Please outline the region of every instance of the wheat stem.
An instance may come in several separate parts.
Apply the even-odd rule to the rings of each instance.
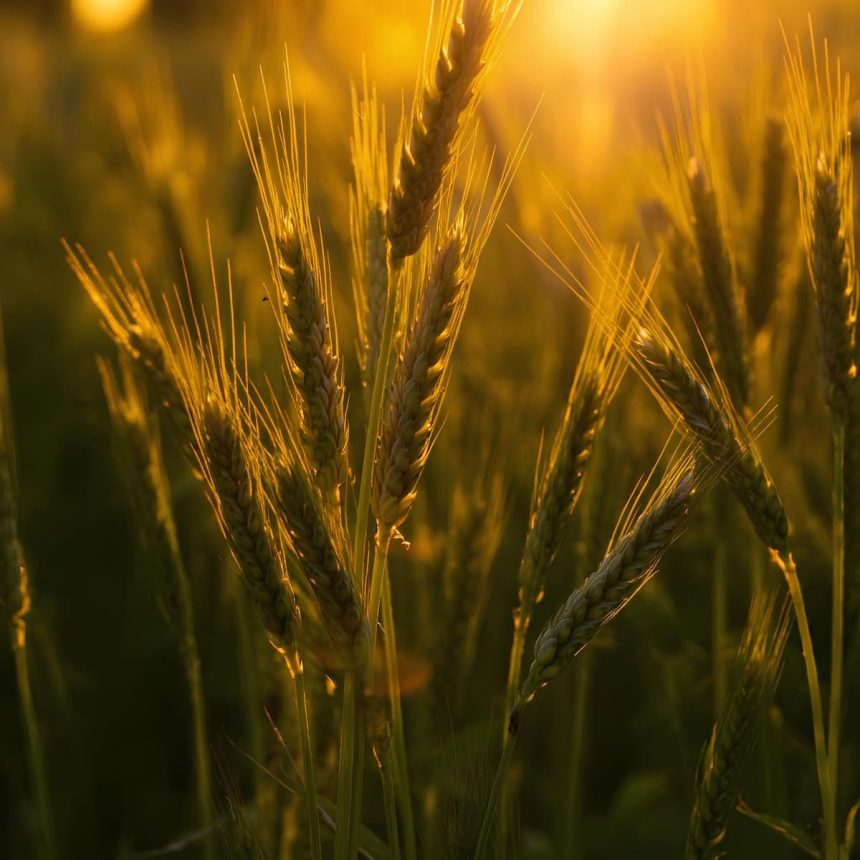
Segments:
[[[380,762],[380,771],[383,788],[383,798],[389,849],[391,853],[391,860],[400,860],[400,841],[397,817],[395,778],[390,761],[386,762]]]
[[[845,600],[845,525],[844,482],[845,426],[844,421],[836,420],[833,427],[833,536],[832,609],[831,638],[831,658],[829,723],[827,736],[830,779],[835,801],[838,794],[838,777],[842,696]]]
[[[211,774],[206,719],[205,702],[202,684],[200,661],[195,637],[192,632],[186,638],[183,649],[186,676],[192,713],[192,729],[195,757],[198,803],[200,819],[209,832],[204,844],[204,849],[207,860],[214,860],[216,853],[213,839],[214,831],[214,822]]]
[[[726,546],[723,540],[717,540],[715,548],[714,569],[712,584],[712,652],[714,683],[714,719],[718,719],[723,708],[728,683],[725,647],[728,605],[728,560]],[[718,508],[715,504],[712,508],[712,519],[717,535],[721,534],[721,518]]]
[[[360,695],[361,686],[357,681],[357,669],[347,668],[344,677],[340,748],[337,782],[335,846],[334,857],[338,860],[348,860],[357,854],[351,847],[355,842],[352,832],[358,826],[358,817],[354,813],[354,806],[360,807],[360,791],[355,791],[356,773],[355,761],[363,752],[362,736],[363,732],[358,724],[357,713],[357,700]]]
[[[22,719],[25,731],[30,768],[39,812],[40,836],[40,856],[47,860],[53,860],[57,855],[54,829],[43,744],[31,689],[26,638],[26,623],[25,614],[18,612],[13,620],[11,641],[14,660]],[[29,606],[29,595],[27,595],[23,607]],[[22,565],[22,578],[27,576]]]
[[[321,831],[319,817],[312,737],[307,707],[306,694],[301,656],[297,649],[292,655],[284,657],[294,684],[297,723],[299,732],[303,767],[303,786],[310,833],[311,860],[322,860]]]
[[[387,567],[387,558],[383,558],[384,567],[382,591],[382,614],[384,637],[385,660],[392,719],[393,745],[393,756],[398,804],[404,825],[405,853],[408,860],[415,860],[417,852],[414,818],[412,804],[399,680],[396,637],[391,590]]]
[[[586,650],[575,669],[570,753],[568,765],[568,778],[561,843],[561,856],[575,860],[584,856],[582,842],[577,838],[583,817],[582,806],[583,772],[586,756],[586,731],[592,662],[592,654]]]
[[[790,552],[779,553],[772,549],[772,556],[784,574],[798,627],[810,698],[817,771],[822,802],[824,835],[824,860],[839,860],[839,842],[835,802],[829,768],[822,695],[814,652],[813,643],[801,587],[794,560]]]
[[[495,825],[497,811],[509,768],[512,760],[517,738],[516,733],[509,728],[510,741],[503,745],[502,753],[491,789],[478,838],[475,854],[475,860],[480,860],[485,856]]]

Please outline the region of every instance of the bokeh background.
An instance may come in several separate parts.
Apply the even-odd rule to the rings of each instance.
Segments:
[[[256,197],[238,130],[237,88],[249,104],[260,97],[259,68],[278,85],[287,45],[296,97],[305,105],[313,208],[328,239],[349,380],[356,379],[347,266],[350,88],[365,66],[387,108],[392,140],[402,98],[409,100],[423,49],[428,11],[425,0],[25,0],[0,2],[0,285],[11,386],[22,537],[33,583],[32,658],[36,701],[43,723],[61,844],[67,857],[153,856],[194,829],[193,781],[182,670],[157,609],[128,497],[117,467],[95,357],[112,353],[96,314],[65,264],[60,239],[82,242],[100,264],[111,250],[125,263],[135,259],[157,290],[182,280],[179,246],[192,286],[203,293],[209,280],[209,242],[222,281],[228,258],[252,353],[262,361],[274,342],[272,320],[264,304],[266,260],[255,213]],[[738,186],[761,156],[743,149],[751,105],[781,108],[783,33],[805,35],[807,12],[851,71],[860,59],[860,18],[852,0],[639,0],[527,0],[489,83],[481,111],[486,137],[504,155],[530,127],[531,142],[482,267],[457,358],[452,417],[436,451],[420,508],[408,530],[413,548],[396,561],[405,577],[433,578],[447,521],[452,475],[467,483],[471,460],[462,443],[478,425],[490,423],[508,487],[509,509],[468,700],[467,744],[495,730],[508,651],[516,569],[527,520],[531,476],[543,429],[555,427],[581,342],[584,312],[517,239],[555,236],[553,187],[572,193],[607,240],[643,243],[643,260],[654,254],[641,218],[653,193],[639,156],[654,141],[657,113],[672,111],[672,88],[703,67],[727,147],[739,150]],[[714,550],[705,528],[694,525],[667,563],[667,577],[595,647],[583,797],[582,857],[666,857],[680,854],[698,750],[710,727],[708,578]],[[255,620],[236,609],[235,582],[198,487],[169,449],[183,549],[191,571],[218,783],[245,797],[265,778],[252,762],[266,743],[250,729],[249,707],[265,698],[266,672],[253,679],[240,671],[242,648],[264,648]],[[780,403],[780,419],[763,444],[796,521],[814,625],[825,633],[828,508],[826,417],[813,396],[801,405]],[[564,746],[572,696],[571,682],[540,697],[523,740],[522,856],[551,857],[561,814],[553,799],[566,783]],[[588,493],[603,514],[603,544],[637,475],[649,466],[669,428],[631,379],[610,418],[606,454]],[[0,856],[27,858],[34,826],[11,657],[0,648]],[[812,827],[816,813],[805,694],[795,646],[779,696],[783,771],[766,787],[754,775],[749,792],[769,797]],[[737,857],[795,856],[757,825],[739,819],[731,836]],[[565,592],[570,570],[587,554],[574,527],[567,536],[543,613]],[[733,585],[733,633],[743,625],[746,576]],[[777,365],[786,344],[778,335],[758,348]],[[421,661],[421,631],[407,626],[401,638]],[[809,336],[798,371],[811,381],[815,371]],[[778,375],[760,374],[760,401],[776,392]],[[195,856],[193,843],[163,856]],[[451,741],[441,751],[454,761]]]

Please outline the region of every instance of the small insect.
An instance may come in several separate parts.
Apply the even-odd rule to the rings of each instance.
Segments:
[[[269,297],[267,296],[263,296],[262,301],[263,302],[267,302],[269,301]]]

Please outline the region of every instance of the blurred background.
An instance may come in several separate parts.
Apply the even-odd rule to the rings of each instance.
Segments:
[[[267,263],[255,212],[255,190],[239,133],[237,88],[246,104],[260,103],[262,67],[276,101],[283,93],[281,65],[287,45],[296,99],[305,106],[312,205],[328,241],[348,380],[356,381],[348,270],[350,87],[365,66],[388,110],[389,139],[393,141],[402,100],[409,101],[423,50],[429,6],[424,0],[0,0],[0,293],[8,354],[22,536],[34,592],[31,639],[35,694],[44,729],[61,844],[67,857],[149,856],[193,830],[194,811],[187,715],[180,664],[152,596],[130,504],[111,450],[110,427],[94,359],[112,352],[93,309],[65,263],[61,239],[82,243],[100,265],[110,250],[126,265],[135,260],[157,291],[187,278],[201,296],[209,281],[209,242],[219,280],[224,281],[228,258],[252,352],[262,358],[274,342],[273,323],[263,301]],[[509,229],[530,241],[556,235],[554,187],[572,194],[607,240],[642,242],[645,263],[655,254],[641,217],[654,193],[639,157],[654,142],[657,113],[672,113],[672,88],[704,68],[726,150],[744,147],[747,117],[783,106],[782,28],[805,37],[807,12],[852,72],[860,56],[860,19],[852,0],[527,0],[489,82],[481,110],[486,138],[502,155],[512,151],[530,123],[531,142],[481,269],[458,357],[453,417],[439,445],[418,514],[409,526],[413,554],[396,562],[432,577],[449,502],[445,481],[477,414],[497,418],[510,507],[470,694],[474,733],[499,720],[498,695],[506,667],[516,568],[526,527],[532,471],[541,438],[558,420],[581,341],[584,315],[574,298],[539,265]],[[709,729],[707,580],[711,555],[706,534],[694,526],[668,564],[675,575],[597,647],[584,793],[583,857],[674,857],[680,853],[698,750]],[[247,713],[266,678],[248,679],[240,670],[240,647],[264,648],[262,634],[235,607],[235,584],[197,485],[169,449],[182,542],[192,578],[217,779],[243,797],[261,779]],[[779,404],[788,427],[763,443],[799,529],[801,569],[808,571],[813,621],[826,619],[828,509],[826,416],[810,396],[802,428],[791,423],[790,404]],[[548,800],[566,777],[537,727],[553,724],[562,738],[570,686],[560,685],[536,705],[520,756],[539,777],[523,798],[521,856],[552,857],[558,812]],[[36,816],[29,795],[11,658],[0,648],[0,856],[28,858]],[[602,486],[614,486],[602,542],[638,474],[652,462],[668,429],[639,386],[628,379],[622,412],[614,409]],[[811,825],[815,816],[814,768],[800,737],[808,732],[805,694],[784,697],[783,807]],[[739,821],[737,857],[795,856],[755,824]],[[573,529],[557,566],[563,571],[585,552]],[[783,688],[803,690],[799,658],[791,655]],[[737,162],[739,189],[761,156],[749,150]],[[731,614],[734,633],[743,625],[745,592],[740,583]],[[567,589],[562,575],[548,593],[544,614]],[[767,372],[759,374],[760,402],[777,387]],[[784,339],[758,347],[781,357]],[[195,856],[193,847],[173,847],[169,856]],[[809,351],[799,373],[815,376]]]

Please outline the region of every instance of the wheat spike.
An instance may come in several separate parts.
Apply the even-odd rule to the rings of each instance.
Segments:
[[[688,176],[694,228],[704,286],[710,303],[715,324],[714,330],[719,349],[718,359],[734,403],[740,409],[748,402],[749,386],[744,325],[725,234],[720,218],[714,190],[710,185],[702,164],[694,157],[690,162]]]
[[[273,112],[264,81],[264,133],[255,112],[247,113],[240,99],[242,133],[262,201],[265,236],[271,262],[274,291],[272,304],[279,330],[287,375],[305,446],[327,504],[336,510],[345,504],[344,490],[349,477],[348,436],[342,366],[338,347],[329,268],[310,215],[306,174],[307,154],[300,143],[300,136],[293,98],[289,67],[285,62],[284,73],[287,102],[286,114]]]
[[[379,106],[375,89],[369,87],[365,68],[361,97],[354,86],[352,93],[353,127],[351,146],[354,180],[350,188],[350,230],[353,270],[353,291],[358,327],[358,350],[363,382],[369,388],[376,368],[383,326],[388,285],[387,246],[385,231],[385,208],[388,189],[388,169],[384,110]]]
[[[498,46],[498,42],[518,11],[518,5],[504,0],[463,0],[461,13],[457,14],[459,1],[444,0],[439,17],[441,24],[437,55],[432,69],[422,74],[410,117],[405,120],[395,178],[389,194],[386,216],[386,232],[392,262],[397,265],[418,251],[429,229],[432,216],[437,206],[444,175],[449,168],[464,121],[476,104],[481,79]]]
[[[383,421],[375,467],[372,494],[373,509],[378,521],[391,528],[399,526],[407,517],[415,499],[418,482],[429,454],[434,429],[447,379],[448,362],[466,305],[469,287],[463,262],[465,238],[460,229],[454,229],[437,251],[421,299],[415,326],[393,380],[387,413]]]
[[[534,658],[517,700],[523,704],[539,689],[560,673],[606,624],[617,614],[656,571],[662,556],[683,530],[692,503],[702,481],[703,472],[684,459],[667,474],[658,487],[651,501],[629,530],[617,540],[597,569],[568,598],[538,635],[534,649]],[[517,729],[517,711],[512,714],[511,730]]]
[[[318,605],[325,628],[341,655],[353,666],[358,666],[368,658],[369,628],[355,586],[353,576],[345,561],[349,556],[336,536],[337,522],[328,520],[306,477],[302,475],[301,466],[290,468],[279,465],[275,478],[277,485],[276,506],[289,538],[289,544],[299,563],[300,570],[309,583]]]
[[[826,41],[822,75],[811,31],[812,77],[808,78],[799,40],[794,50],[788,49],[785,59],[790,93],[788,128],[796,165],[801,213],[802,232],[817,310],[818,348],[825,398],[834,415],[844,417],[856,372],[855,355],[857,293],[853,238],[853,176],[849,122],[849,95],[847,77],[843,77],[839,61],[832,70]]]
[[[753,334],[761,331],[767,321],[777,297],[784,244],[784,210],[787,163],[784,126],[781,120],[775,117],[769,117],[765,124],[760,172],[761,184],[751,280],[747,294],[747,308],[749,324]]]
[[[110,257],[112,272],[107,278],[101,273],[80,245],[74,246],[64,243],[68,263],[99,312],[103,326],[116,345],[131,358],[146,380],[152,395],[164,409],[186,453],[192,458],[193,434],[179,379],[179,371],[169,354],[165,331],[156,309],[150,290],[141,272],[135,267],[135,281],[126,276],[114,257]]]
[[[707,860],[720,856],[720,848],[725,836],[727,818],[738,801],[740,772],[756,741],[764,709],[768,706],[779,680],[790,623],[788,604],[784,598],[778,608],[775,597],[758,598],[753,603],[738,656],[737,677],[731,693],[702,753],[697,776],[696,794],[689,825],[685,855],[688,860]]]
[[[647,376],[653,391],[667,411],[680,418],[692,438],[699,444],[704,455],[713,463],[725,465],[725,479],[743,506],[757,534],[766,545],[780,552],[786,551],[788,544],[788,519],[777,490],[765,469],[751,441],[743,438],[741,425],[731,419],[730,405],[715,398],[680,351],[667,342],[662,342],[644,328],[633,344],[641,369]]]

